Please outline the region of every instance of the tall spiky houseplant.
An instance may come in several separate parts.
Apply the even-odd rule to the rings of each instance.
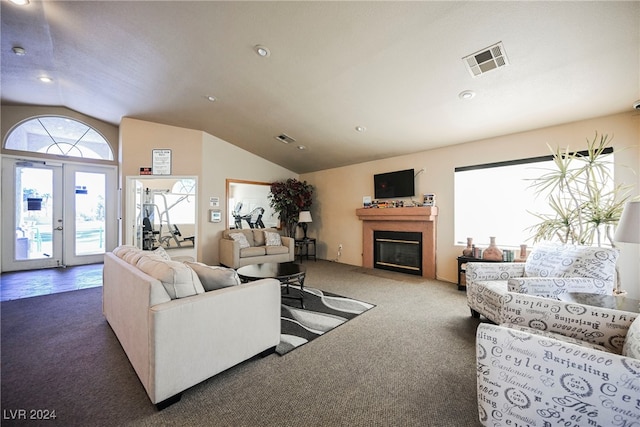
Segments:
[[[554,168],[533,181],[532,185],[538,197],[547,197],[552,213],[548,214],[533,213],[542,221],[532,227],[534,243],[543,240],[558,240],[564,243],[570,243],[590,246],[607,244],[614,246],[613,236],[615,227],[619,220],[625,203],[630,197],[630,186],[614,185],[612,173],[612,157],[608,156],[611,139],[606,135],[599,135],[597,131],[592,141],[587,139],[587,149],[581,152],[571,152],[568,146],[564,149],[549,147],[553,154]]]
[[[285,235],[291,237],[295,236],[295,228],[297,224],[300,211],[309,210],[312,204],[313,186],[304,181],[302,182],[296,179],[291,178],[284,181],[278,181],[271,184],[269,197],[270,205],[279,216],[280,221],[283,225]]]
[[[608,156],[611,140],[606,134],[600,136],[596,133],[592,141],[587,140],[587,149],[582,152],[570,152],[569,147],[552,149],[555,169],[549,171],[532,182],[537,195],[548,198],[552,214],[534,214],[542,221],[532,227],[534,243],[543,240],[557,240],[561,242],[591,246],[607,244],[614,248],[614,229],[619,221],[625,204],[630,198],[630,186],[614,185],[612,173],[612,157]],[[627,293],[621,289],[618,275],[615,294]]]

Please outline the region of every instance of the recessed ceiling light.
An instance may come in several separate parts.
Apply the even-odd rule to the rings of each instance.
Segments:
[[[17,5],[24,6],[24,5],[28,5],[30,1],[28,0],[9,0],[13,3]]]
[[[207,96],[206,99],[211,102],[215,102],[217,100],[216,97],[212,96]]]
[[[262,57],[269,57],[270,55],[270,51],[267,47],[260,45],[256,45],[255,47],[254,45],[254,49],[257,54]]]
[[[26,55],[26,52],[24,48],[17,46],[16,46],[12,48],[13,53],[18,56],[22,56]]]
[[[362,126],[356,126],[355,129],[357,132],[364,132],[366,131],[366,127]]]
[[[306,150],[306,146],[302,145],[298,145],[297,148],[300,150]]]
[[[475,92],[470,90],[465,90],[458,95],[460,99],[466,100],[471,99],[475,96]]]
[[[41,82],[46,83],[50,83],[54,80],[50,77],[46,76],[41,76],[38,78]]]

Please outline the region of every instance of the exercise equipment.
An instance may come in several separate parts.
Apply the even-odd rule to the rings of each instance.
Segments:
[[[181,233],[177,225],[171,223],[170,216],[170,209],[189,198],[189,195],[182,194],[173,204],[169,205],[168,204],[166,195],[171,194],[168,190],[152,190],[146,187],[142,213],[143,217],[142,221],[143,225],[143,249],[148,250],[154,249],[161,245],[170,247],[172,240],[178,247],[182,247],[184,243],[188,243],[191,247],[195,245],[195,236],[183,238]],[[157,214],[158,221],[158,230],[154,229],[155,218]],[[157,195],[162,202],[162,211],[156,202],[158,200]]]

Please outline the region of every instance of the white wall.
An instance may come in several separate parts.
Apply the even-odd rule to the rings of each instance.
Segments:
[[[290,178],[297,178],[297,174],[228,143],[216,137],[203,133],[203,149],[202,153],[203,177],[200,190],[202,194],[203,206],[201,210],[203,220],[200,235],[206,250],[201,254],[202,262],[209,264],[218,264],[218,241],[226,225],[225,219],[220,223],[207,223],[205,213],[209,211],[208,202],[210,196],[221,197],[221,209],[223,213],[228,211],[226,195],[226,179],[242,180],[264,182],[271,182],[283,180]]]
[[[594,136],[595,131],[614,136],[613,145],[616,151],[616,182],[633,185],[633,194],[640,195],[640,116],[634,112],[598,118],[515,134],[430,150],[414,154],[300,175],[300,179],[307,181],[315,187],[315,197],[312,213],[314,221],[309,228],[309,235],[318,239],[318,253],[320,258],[336,259],[338,244],[344,245],[339,262],[362,266],[362,225],[355,214],[355,209],[362,206],[362,197],[368,195],[373,196],[373,174],[411,168],[418,170],[425,168],[425,172],[418,175],[416,183],[416,194],[435,193],[439,213],[437,229],[437,277],[443,281],[457,282],[457,258],[464,247],[454,244],[454,171],[456,167],[546,155],[550,154],[547,145],[584,149],[586,140]],[[640,285],[639,278],[640,250],[639,245],[619,244],[622,253],[619,265],[623,286],[634,298],[640,298]],[[486,210],[491,207],[478,207]]]
[[[225,214],[228,210],[226,203],[226,179],[270,182],[298,177],[294,173],[204,132],[127,118],[123,118],[120,127],[120,154],[122,177],[138,175],[140,167],[151,166],[151,149],[172,149],[172,175],[198,176],[198,235],[196,241],[198,260],[207,264],[214,265],[218,264],[218,240],[226,225]],[[209,197],[219,197],[221,206],[214,208],[222,210],[223,220],[219,223],[209,223]]]

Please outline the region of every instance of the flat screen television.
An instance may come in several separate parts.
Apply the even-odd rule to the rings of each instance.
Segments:
[[[408,169],[399,171],[377,174],[374,175],[374,194],[376,199],[392,198],[407,197],[411,197],[415,195],[415,188],[414,169]]]

